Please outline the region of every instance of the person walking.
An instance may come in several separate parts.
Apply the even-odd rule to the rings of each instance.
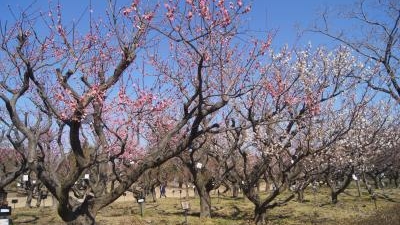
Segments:
[[[168,197],[166,195],[166,185],[162,184],[161,183],[160,190],[160,198],[162,197],[166,197],[164,198]]]

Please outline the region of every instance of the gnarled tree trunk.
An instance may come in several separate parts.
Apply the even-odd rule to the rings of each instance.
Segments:
[[[301,189],[297,191],[297,200],[299,203],[303,203],[304,201],[304,189]]]
[[[256,205],[254,212],[254,221],[256,225],[262,225],[266,224],[266,209]]]
[[[334,205],[335,204],[338,202],[338,198],[339,192],[335,191],[331,191],[331,201]]]
[[[334,205],[335,204],[338,202],[338,196],[339,194],[344,192],[344,191],[349,185],[351,183],[352,175],[353,170],[352,169],[351,173],[347,174],[344,179],[344,181],[340,184],[342,185],[335,185],[329,184],[329,185],[331,189],[331,201]]]
[[[209,191],[206,190],[206,188],[198,188],[198,194],[200,198],[200,218],[211,218],[211,199]]]
[[[96,214],[96,210],[93,209],[91,205],[88,204],[87,200],[85,200],[82,204],[78,206],[71,212],[71,211],[67,213],[60,207],[59,206],[58,211],[59,215],[63,218],[67,225],[94,225],[96,224],[95,220]]]

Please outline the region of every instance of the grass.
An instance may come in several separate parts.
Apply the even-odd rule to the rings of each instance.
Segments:
[[[305,194],[306,202],[301,204],[293,200],[284,206],[275,208],[267,213],[268,224],[275,225],[283,224],[288,225],[323,224],[366,224],[393,225],[400,224],[400,216],[398,212],[400,209],[400,189],[386,189],[385,192],[378,191],[377,209],[366,191],[362,193],[362,197],[358,197],[356,189],[351,188],[339,196],[339,202],[335,205],[330,204],[329,193],[327,189],[320,189],[317,194],[313,194],[311,190],[307,190]],[[132,197],[132,201],[120,202],[114,203],[100,211],[96,218],[99,225],[118,225],[133,224],[137,225],[162,224],[183,224],[184,220],[183,210],[181,208],[179,198],[168,198],[160,199],[155,203],[145,203],[144,217],[140,217],[140,208]],[[241,198],[236,199],[226,196],[222,197],[218,200],[217,196],[212,195],[212,219],[200,219],[199,216],[200,207],[198,198],[189,198],[191,209],[188,214],[188,224],[194,224],[211,225],[252,224],[253,206],[249,200]],[[49,207],[43,207],[41,208],[18,208],[14,210],[12,217],[15,225],[20,224],[63,224],[55,210]]]

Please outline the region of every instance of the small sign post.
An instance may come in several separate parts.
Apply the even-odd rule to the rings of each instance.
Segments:
[[[10,218],[9,218],[11,215],[11,207],[9,206],[0,206],[0,225],[9,225],[10,223]]]
[[[143,207],[145,200],[146,199],[142,196],[138,196],[140,197],[137,199],[137,201],[140,207],[140,212],[142,218],[144,215],[144,211]]]
[[[18,203],[18,199],[12,199],[11,202],[13,205],[14,210],[15,208],[15,204]]]
[[[184,201],[182,202],[181,203],[182,208],[184,211],[185,220],[184,224],[186,225],[188,224],[187,217],[188,212],[190,209],[190,202],[188,201]]]

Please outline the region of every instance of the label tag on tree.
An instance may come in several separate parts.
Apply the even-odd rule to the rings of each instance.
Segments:
[[[198,162],[196,165],[197,170],[198,169],[201,169],[203,165],[202,163]]]

